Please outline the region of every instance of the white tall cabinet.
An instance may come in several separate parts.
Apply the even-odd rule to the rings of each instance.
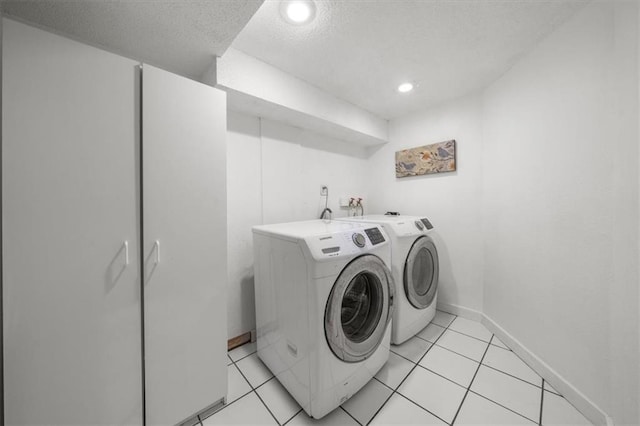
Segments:
[[[226,310],[226,151],[224,141],[226,130],[226,96],[223,92],[146,65],[143,71],[143,107],[142,111],[143,147],[143,223],[145,267],[144,303],[146,402],[148,424],[176,423],[184,419],[183,412],[192,413],[212,403],[211,395],[226,395],[227,373],[211,368],[201,368],[206,365],[226,366],[226,336]]]
[[[137,79],[135,62],[69,41],[6,19],[3,24],[3,129],[2,152],[4,394],[6,425],[21,424],[140,424],[142,420],[140,275],[135,253],[139,251],[137,202],[138,198],[136,152],[138,141],[135,98]]]
[[[142,425],[175,424],[226,397],[226,287],[225,95],[217,90],[168,73],[112,54],[7,19],[3,21],[3,106],[2,175],[4,395],[5,425],[65,424]]]

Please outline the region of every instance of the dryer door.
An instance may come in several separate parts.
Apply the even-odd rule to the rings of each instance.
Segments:
[[[418,309],[424,309],[430,306],[433,301],[437,291],[439,272],[439,263],[437,250],[432,239],[426,235],[417,239],[409,251],[405,264],[404,273],[404,284],[405,294],[412,305]]]
[[[382,341],[392,314],[393,306],[394,289],[393,280],[390,272],[381,259],[374,255],[365,255],[355,259],[344,268],[335,283],[328,299],[325,311],[325,335],[330,348],[337,357],[347,362],[358,362],[368,358],[377,348]]]

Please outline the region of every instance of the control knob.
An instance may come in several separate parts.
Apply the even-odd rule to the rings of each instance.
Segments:
[[[363,234],[358,233],[354,233],[352,236],[352,239],[355,245],[361,248],[365,246],[366,240]]]
[[[416,220],[415,222],[415,226],[421,231],[424,229],[424,225],[423,224],[420,220]]]

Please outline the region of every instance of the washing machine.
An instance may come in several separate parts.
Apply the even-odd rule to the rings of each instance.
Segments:
[[[380,225],[337,221],[312,220],[301,222],[257,226],[253,227],[257,347],[258,356],[311,418],[321,418],[346,401],[374,377],[388,359],[395,289],[390,269],[391,252],[387,234]]]
[[[434,228],[430,221],[426,217],[412,216],[370,215],[366,216],[341,218],[336,220],[381,225],[389,237],[391,245],[391,268],[396,286],[396,307],[393,316],[391,342],[395,344],[400,344],[412,337],[430,323],[436,312],[439,271],[439,264],[438,253],[431,234]]]

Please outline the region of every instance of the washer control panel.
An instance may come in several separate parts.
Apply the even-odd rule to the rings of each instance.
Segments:
[[[355,255],[367,252],[374,247],[378,247],[388,243],[388,239],[385,232],[381,226],[368,224],[367,226],[340,232],[330,233],[304,238],[314,258],[319,259],[324,259],[343,256],[344,255]]]

